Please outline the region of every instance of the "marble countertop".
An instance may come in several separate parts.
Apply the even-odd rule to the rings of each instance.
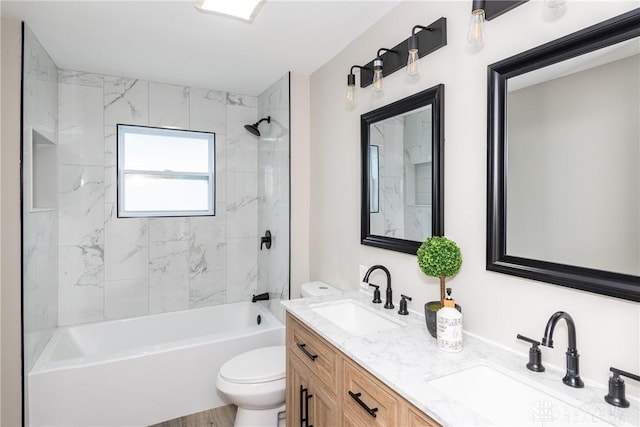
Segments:
[[[546,365],[546,372],[536,373],[526,370],[527,356],[465,333],[462,352],[448,353],[438,349],[435,340],[427,331],[424,317],[414,312],[407,316],[397,315],[397,309],[389,310],[382,308],[382,304],[371,304],[371,295],[364,292],[356,291],[334,296],[297,299],[282,302],[287,311],[303,322],[410,402],[444,426],[482,426],[495,424],[468,407],[438,391],[429,381],[461,370],[479,365],[487,365],[499,371],[538,387],[547,394],[554,395],[570,405],[585,412],[578,415],[557,410],[537,415],[536,408],[531,408],[528,425],[558,425],[589,426],[604,422],[621,426],[640,426],[640,403],[631,398],[631,408],[618,408],[606,403],[603,398],[607,391],[603,386],[585,381],[584,389],[575,389],[562,384],[565,371]],[[406,326],[365,336],[353,336],[312,310],[309,305],[346,299],[355,300],[367,307],[404,322]],[[513,330],[514,341],[518,332]]]

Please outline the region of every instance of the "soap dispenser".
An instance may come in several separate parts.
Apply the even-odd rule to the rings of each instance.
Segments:
[[[451,288],[446,288],[447,294],[443,307],[437,311],[437,345],[441,350],[449,352],[458,352],[462,350],[462,342],[463,320],[462,313],[455,308],[455,302],[451,296]]]

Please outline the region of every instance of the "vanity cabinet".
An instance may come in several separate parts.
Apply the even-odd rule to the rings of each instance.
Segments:
[[[398,426],[419,427],[424,426],[435,427],[440,425],[345,355],[291,315],[287,314],[286,326],[287,364],[287,390],[286,394],[287,414],[287,427],[330,427],[334,426],[355,427],[369,427]]]

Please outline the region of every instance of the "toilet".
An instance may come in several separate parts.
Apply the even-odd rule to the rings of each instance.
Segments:
[[[304,298],[321,296],[338,295],[343,293],[334,287],[324,282],[320,281],[314,281],[301,284],[301,296]]]
[[[226,362],[220,369],[216,381],[216,385],[219,391],[238,407],[234,427],[278,427],[279,414],[285,411],[286,367],[286,345],[265,347],[251,350],[234,357]],[[303,297],[341,294],[339,290],[323,282],[318,281],[301,284],[301,293]]]

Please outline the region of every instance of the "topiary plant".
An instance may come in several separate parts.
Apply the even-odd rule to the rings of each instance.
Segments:
[[[462,263],[461,252],[456,243],[443,236],[432,236],[426,240],[418,249],[417,254],[418,264],[423,273],[432,277],[438,277],[440,280],[440,300],[441,306],[444,306],[445,292],[445,278],[453,276],[459,271]]]

